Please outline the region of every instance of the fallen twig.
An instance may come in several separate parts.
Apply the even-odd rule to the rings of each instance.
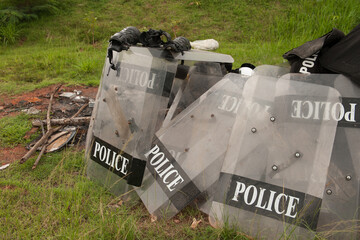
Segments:
[[[71,118],[72,119],[78,116],[88,105],[88,103],[84,104]]]
[[[41,123],[40,124],[42,132],[42,135],[45,135],[44,125],[42,121],[41,120],[37,120]]]
[[[44,145],[43,145],[41,150],[35,162],[34,163],[33,167],[31,168],[34,170],[39,162],[46,149],[48,145],[46,144]]]
[[[51,108],[53,97],[58,90],[59,90],[62,85],[59,85],[54,91],[51,95],[47,112],[47,131],[35,145],[20,159],[20,163],[22,164],[23,163],[31,157],[37,149],[39,147],[43,144],[46,143],[47,139],[55,132],[59,130],[62,127],[51,128],[50,117]],[[38,162],[40,159],[36,161]]]
[[[89,123],[91,118],[92,117],[77,117],[75,118],[67,118],[55,119],[51,119],[50,121],[52,125],[81,125],[85,123]],[[38,127],[47,122],[44,120],[35,120],[31,123],[34,127]]]
[[[47,130],[49,131],[51,128],[50,115],[51,111],[52,103],[53,98],[56,93],[60,88],[63,85],[59,85],[54,91],[51,95],[50,97],[47,113]]]
[[[45,151],[46,150],[48,138],[54,133],[61,129],[63,127],[59,126],[52,129],[51,124],[58,125],[70,125],[68,124],[74,125],[82,123],[90,122],[90,117],[76,118],[88,105],[88,103],[83,105],[71,118],[63,119],[50,119],[50,116],[52,101],[55,94],[60,88],[63,85],[59,85],[55,90],[52,94],[51,94],[47,113],[47,117],[46,121],[47,125],[47,131],[35,145],[20,159],[20,163],[22,164],[23,163],[30,158],[39,147],[43,145],[42,149],[35,162],[32,169],[35,169],[37,165]],[[36,121],[32,123],[34,124],[32,125],[40,124],[37,126],[41,126],[44,122],[45,121]]]
[[[47,131],[45,135],[43,135],[41,139],[37,142],[36,143],[21,159],[20,162],[21,164],[28,160],[37,149],[39,147],[44,143],[47,141],[47,140],[52,134],[62,128],[61,127],[60,125],[59,127],[53,128],[52,128],[48,131]]]

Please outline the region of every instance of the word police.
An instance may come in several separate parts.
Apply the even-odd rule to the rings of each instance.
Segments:
[[[254,185],[250,185],[246,186],[246,184],[242,182],[236,181],[236,186],[234,194],[231,200],[237,202],[241,201],[248,206],[252,206],[256,208],[265,210],[270,212],[274,212],[279,215],[285,214],[285,216],[292,218],[296,217],[301,207],[299,206],[300,200],[298,197],[292,196],[283,192],[278,193],[278,192],[260,187],[258,188]]]
[[[146,154],[145,155],[148,159],[150,167],[154,169],[157,175],[156,176],[160,177],[162,183],[166,185],[167,189],[171,192],[175,190],[177,186],[182,185],[180,184],[184,182],[184,179],[180,174],[179,172],[170,161],[166,156],[165,158],[165,153],[160,151],[160,147],[157,144]]]
[[[302,63],[302,68],[301,66],[299,72],[305,74],[309,74],[314,71],[310,70],[315,66],[315,63],[318,56],[318,53],[317,55],[316,53],[311,56],[307,58],[306,57]]]
[[[240,105],[242,105],[243,104],[243,100],[241,96],[234,96],[226,95],[226,94],[222,96],[222,99],[219,105],[218,104],[218,109],[236,114],[239,109]],[[250,111],[250,109],[252,113],[256,113],[264,111],[268,111],[271,107],[264,102],[260,103],[261,102],[247,102],[246,106],[245,104],[242,106],[245,107]]]
[[[128,172],[127,168],[130,160],[120,154],[109,148],[104,145],[101,145],[98,141],[94,141],[95,145],[92,154],[92,158],[93,158],[103,164],[105,164],[111,168],[114,169],[122,175],[126,175]]]
[[[312,119],[317,120],[321,119],[324,120],[328,120],[332,119],[338,121],[344,120],[348,122],[356,122],[355,116],[356,114],[356,107],[357,103],[349,103],[349,108],[345,108],[342,103],[338,102],[336,103],[316,101],[310,101],[292,100],[292,106],[291,117],[293,118]]]
[[[136,69],[128,67],[122,65],[121,68],[122,69],[118,68],[117,76],[119,76],[120,80],[121,81],[134,85],[139,86],[143,88],[147,88],[152,89],[154,88],[154,84],[156,77],[157,74],[152,72],[149,73],[149,71]]]

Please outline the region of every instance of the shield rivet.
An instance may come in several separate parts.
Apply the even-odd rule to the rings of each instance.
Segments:
[[[352,179],[351,175],[347,175],[346,178],[347,181],[350,181]]]
[[[270,117],[270,121],[273,122],[276,120],[275,117]]]
[[[301,156],[302,155],[298,152],[296,152],[295,155],[296,158],[300,158]]]
[[[273,165],[272,168],[273,171],[277,171],[278,169],[279,168],[275,165]]]
[[[253,133],[254,133],[258,130],[256,128],[252,128],[251,131]]]
[[[329,196],[330,195],[332,194],[332,190],[331,189],[327,189],[326,192]]]

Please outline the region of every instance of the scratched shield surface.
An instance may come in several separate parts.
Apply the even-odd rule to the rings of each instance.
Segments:
[[[286,75],[282,77],[285,79],[291,79],[297,81],[314,83],[333,87],[338,90],[341,95],[341,105],[336,106],[340,109],[340,114],[335,118],[338,122],[332,154],[323,196],[317,231],[323,236],[327,238],[360,239],[360,218],[359,211],[360,201],[359,203],[360,186],[359,182],[360,176],[360,149],[358,145],[360,141],[360,87],[349,79],[342,75],[330,74],[312,74],[310,75]]]
[[[329,113],[320,108],[321,103],[333,106],[339,102],[340,93],[331,87],[308,83],[257,75],[250,78],[245,84],[243,92],[243,100],[239,108],[220,176],[219,182],[210,213],[210,223],[219,226],[226,224],[237,226],[250,235],[268,239],[277,239],[283,236],[296,238],[311,238],[319,217],[318,209],[322,201],[331,154],[336,131],[337,121],[331,118],[326,118]],[[336,107],[333,114],[338,114]]]
[[[151,150],[147,154],[148,162],[142,187],[136,190],[149,212],[157,217],[170,218],[198,197],[199,203],[204,203],[212,194],[213,186],[218,179],[219,174],[233,124],[241,99],[242,90],[246,79],[238,74],[228,74],[192,104],[172,120],[170,125],[157,131]]]
[[[146,163],[143,154],[150,146],[152,138],[156,130],[160,127],[165,115],[172,83],[176,70],[177,62],[170,56],[168,51],[136,47],[131,47],[129,50],[114,54],[113,60],[117,69],[111,69],[107,59],[103,69],[101,84],[99,88],[87,138],[87,147],[86,151],[87,163],[87,173],[90,178],[99,182],[110,189],[114,194],[121,195],[129,190],[128,183],[134,185],[140,185]]]

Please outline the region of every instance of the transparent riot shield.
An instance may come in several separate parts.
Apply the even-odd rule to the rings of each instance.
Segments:
[[[228,74],[197,100],[174,118],[167,127],[161,129],[156,133],[156,137],[150,150],[146,155],[148,160],[142,188],[136,190],[149,212],[157,217],[168,218],[173,216],[190,203],[197,197],[202,196],[199,200],[204,203],[212,193],[213,187],[218,179],[228,141],[237,110],[240,104],[242,91],[246,79],[237,74]]]
[[[225,66],[217,62],[199,62],[187,61],[188,71],[186,77],[182,82],[170,107],[167,115],[165,121],[164,119],[163,127],[166,127],[170,122],[173,119],[182,111],[186,108],[208,90],[215,84],[223,78],[226,73]]]
[[[359,199],[360,189],[360,148],[358,147],[360,140],[360,87],[349,79],[342,75],[328,74],[299,75],[290,74],[283,77],[285,79],[291,79],[294,81],[308,82],[333,87],[339,91],[341,95],[340,103],[336,106],[339,110],[339,115],[335,115],[335,120],[338,121],[334,144],[323,197],[317,230],[320,235],[328,239],[360,239],[360,224],[359,211],[360,203]]]
[[[254,75],[260,75],[265,76],[278,78],[290,72],[290,69],[285,67],[276,66],[270,65],[259,65],[261,66],[257,66],[254,70]]]
[[[292,238],[299,239],[310,239],[314,234],[319,217],[319,209],[323,197],[328,167],[330,160],[337,122],[331,118],[327,118],[328,114],[338,114],[337,107],[331,112],[325,111],[319,107],[322,103],[333,107],[339,103],[339,93],[331,87],[264,76],[256,75],[246,81],[243,92],[243,100],[240,106],[229,142],[228,150],[225,157],[218,185],[210,211],[210,221],[212,225],[220,226],[225,224],[234,225],[251,236],[268,239]]]
[[[87,138],[86,156],[87,160],[87,173],[90,178],[101,183],[117,195],[123,194],[129,191],[128,184],[140,187],[146,163],[143,155],[150,147],[154,133],[161,125],[164,119],[177,64],[168,51],[137,47],[131,47],[129,50],[114,54],[113,61],[117,64],[114,69],[110,68],[110,63],[106,61],[103,71],[101,83],[97,97]]]

